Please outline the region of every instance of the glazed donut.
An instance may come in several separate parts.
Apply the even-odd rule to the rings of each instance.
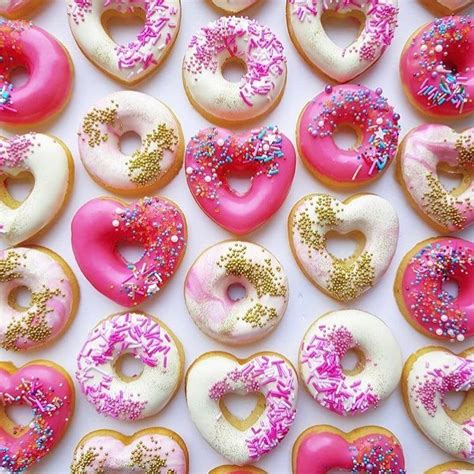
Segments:
[[[2,58],[0,65],[0,123],[9,126],[23,126],[46,121],[61,112],[67,104],[72,90],[73,74],[73,66],[69,54],[57,39],[41,28],[34,26],[29,22],[6,20],[0,18],[0,51]],[[26,83],[15,89],[10,80],[12,72],[19,68],[25,68],[30,76]]]
[[[34,237],[56,218],[64,206],[69,196],[74,178],[74,162],[69,150],[64,143],[57,138],[47,135],[32,133],[14,136],[9,139],[0,138],[0,241],[7,246],[14,246]],[[34,178],[34,183],[29,195],[21,202],[15,200],[8,192],[6,182],[9,176],[19,177],[30,175]]]
[[[181,344],[174,334],[161,321],[143,313],[127,313],[114,314],[103,320],[91,331],[78,356],[76,377],[85,396],[100,414],[122,420],[136,420],[157,414],[167,405],[178,389],[183,376],[184,354]],[[136,377],[127,377],[120,370],[121,358],[124,354],[130,354],[143,363],[143,373]]]
[[[180,124],[173,112],[163,103],[151,96],[136,91],[119,91],[111,94],[99,101],[84,117],[79,134],[79,149],[82,161],[91,177],[100,185],[113,192],[127,194],[142,194],[153,191],[164,186],[179,172],[182,164],[184,145],[184,140]],[[120,149],[120,137],[131,130],[140,136],[142,144],[131,156],[125,155]]]
[[[16,19],[28,14],[38,6],[41,4],[41,0],[0,0],[0,15],[6,18],[11,19]]]
[[[357,310],[341,310],[327,313],[312,323],[302,340],[299,353],[299,370],[301,378],[310,394],[321,406],[340,415],[358,415],[375,408],[397,388],[401,375],[403,362],[399,345],[387,326],[379,319],[369,313]],[[354,351],[358,357],[357,366],[351,370],[345,370],[342,365],[342,359],[350,351]]]
[[[390,203],[377,195],[369,194],[357,194],[342,202],[327,194],[311,194],[304,197],[294,205],[289,216],[288,227],[290,246],[297,263],[310,281],[326,294],[339,301],[348,302],[358,297],[377,283],[388,269],[397,246],[399,226],[397,213]],[[342,259],[334,256],[326,249],[327,233],[338,232],[344,234],[353,234],[358,242],[358,248],[352,256]]]
[[[342,0],[286,0],[286,18],[290,36],[296,48],[306,61],[320,70],[326,75],[339,82],[347,82],[359,75],[377,62],[392,41],[397,24],[398,10],[398,0],[369,0],[361,2]],[[345,18],[354,16],[364,25],[359,34],[358,38],[349,46],[342,48],[335,44],[329,37],[325,31],[322,20],[325,15],[329,15]]]
[[[17,368],[11,362],[0,362],[0,385],[1,389],[0,404],[0,468],[10,473],[21,473],[26,472],[47,455],[52,452],[67,430],[73,414],[75,398],[73,382],[65,370],[61,367],[52,362],[44,360],[35,360]],[[6,412],[6,408],[15,405],[31,407],[32,413],[32,421],[26,426],[19,426],[10,420]]]
[[[187,308],[195,324],[207,335],[220,342],[235,345],[239,345],[254,342],[264,337],[276,328],[284,314],[288,303],[288,283],[286,275],[279,261],[266,249],[256,244],[240,241],[229,241],[212,246],[201,254],[190,268],[186,277],[184,295]],[[235,301],[228,296],[228,288],[235,284],[241,284],[246,290],[245,298]]]
[[[233,355],[223,352],[208,352],[197,358],[189,368],[186,375],[186,398],[191,417],[197,428],[210,446],[232,463],[240,466],[257,462],[260,458],[274,449],[285,438],[296,416],[296,405],[298,386],[296,371],[285,357],[273,352],[260,352],[244,360],[236,359]],[[250,393],[258,394],[258,402],[252,414],[245,420],[241,420],[229,412],[222,400],[227,393],[245,394]]]
[[[48,249],[39,247],[22,248],[18,247],[0,251],[0,347],[6,350],[25,351],[48,344],[60,337],[69,326],[75,315],[77,308],[79,296],[79,289],[76,278],[67,263],[58,255]],[[18,305],[14,295],[16,289],[26,286],[31,292],[31,304],[27,309]]]
[[[400,310],[409,323],[420,332],[429,337],[453,341],[461,341],[474,336],[474,244],[462,239],[450,237],[435,237],[421,242],[411,249],[402,260],[398,269],[394,287],[395,296]],[[455,297],[443,289],[443,284],[449,281],[455,281],[459,287],[459,294]]]
[[[220,10],[226,13],[233,13],[231,14],[240,13],[249,8],[258,2],[260,0],[211,0],[212,4]]]
[[[119,304],[128,307],[137,306],[147,298],[157,294],[174,274],[180,264],[185,252],[187,240],[187,234],[185,217],[177,205],[162,197],[146,197],[130,205],[114,198],[99,198],[93,199],[82,206],[75,215],[72,222],[72,244],[74,255],[81,270],[92,285],[104,295]],[[144,246],[144,252],[141,258],[134,264],[127,262],[117,250],[117,245],[123,242],[132,242]]]
[[[330,425],[317,425],[307,429],[299,436],[294,444],[292,458],[293,474],[325,474],[334,470],[344,470],[352,473],[405,474],[405,463],[403,451],[399,441],[389,430],[378,426],[366,426],[355,429],[347,434]]]
[[[444,15],[448,15],[459,12],[465,8],[473,3],[473,0],[422,0],[426,7],[431,9],[439,13]]]
[[[219,225],[231,232],[238,235],[250,233],[268,220],[281,206],[287,196],[294,177],[296,164],[295,150],[290,140],[280,132],[277,126],[266,126],[236,135],[231,131],[219,128],[208,128],[201,131],[191,139],[187,146],[185,163],[187,182],[193,197],[204,212]],[[231,188],[227,181],[227,176],[232,173],[246,173],[251,173],[251,188],[244,194],[239,193]]]
[[[328,186],[339,187],[357,187],[371,182],[380,177],[396,157],[400,127],[399,122],[400,117],[382,95],[382,88],[373,91],[363,86],[349,85],[326,86],[325,90],[306,105],[299,117],[297,128],[297,143],[300,155],[311,173]],[[334,139],[334,135],[340,127],[350,127],[357,133],[358,141],[354,149],[346,150],[338,147]]]
[[[255,119],[267,113],[277,105],[283,93],[287,76],[286,58],[283,53],[284,48],[282,44],[269,28],[256,21],[241,17],[223,17],[201,28],[198,33],[192,36],[185,55],[183,65],[183,79],[185,90],[192,105],[208,120],[220,123],[235,123]],[[247,71],[239,83],[228,82],[222,74],[222,67],[228,61],[239,61],[245,63]]]
[[[169,54],[178,34],[181,18],[181,11],[180,0],[143,0],[97,1],[67,0],[67,11],[71,31],[79,47],[88,59],[100,69],[115,79],[130,85],[137,83],[155,71]],[[144,24],[143,28],[134,40],[124,45],[116,44],[104,28],[111,17],[134,15],[144,10]]]
[[[412,129],[404,139],[400,148],[397,171],[397,177],[410,203],[428,223],[441,232],[455,232],[474,224],[474,183],[471,176],[474,171],[474,128],[470,128],[459,134],[449,127],[441,124],[425,124]],[[441,165],[446,172],[463,174],[463,181],[456,189],[449,191],[444,187],[439,178],[438,169]]]
[[[425,474],[470,474],[474,473],[474,465],[460,461],[452,461],[454,462],[449,462],[438,465],[431,468],[426,471]]]
[[[442,347],[425,347],[412,354],[406,362],[403,370],[402,381],[402,391],[405,405],[410,417],[427,438],[450,456],[472,462],[474,457],[474,347],[458,355]],[[466,392],[466,397],[460,407],[454,413],[446,406],[445,397],[450,392]]]
[[[209,470],[209,474],[269,474],[263,470],[253,466],[246,466],[242,467],[229,465],[224,465],[215,468],[210,471]]]
[[[402,83],[409,100],[418,110],[425,114],[446,119],[451,118],[469,116],[474,110],[474,79],[473,75],[474,65],[474,22],[469,16],[451,16],[435,20],[417,30],[407,42],[402,53],[400,63],[400,71]]]

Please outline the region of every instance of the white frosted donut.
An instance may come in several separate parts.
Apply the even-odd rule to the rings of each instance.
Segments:
[[[286,58],[283,53],[283,45],[267,26],[261,24],[255,20],[239,17],[223,17],[201,28],[191,39],[183,63],[183,78],[185,89],[190,100],[200,113],[211,120],[222,122],[238,122],[254,119],[270,111],[278,102],[283,92],[287,76]],[[240,60],[245,63],[247,71],[239,83],[227,81],[222,74],[222,67],[228,60]]]
[[[290,35],[297,48],[305,59],[327,75],[339,82],[347,82],[359,75],[375,63],[381,56],[387,47],[391,44],[397,24],[398,8],[398,0],[365,0],[360,2],[343,0],[287,0],[287,22]],[[331,40],[325,31],[322,20],[325,13],[340,16],[358,16],[364,25],[357,39],[350,45],[344,48],[337,45]]]
[[[167,405],[179,387],[182,378],[184,362],[184,354],[181,344],[174,334],[160,321],[146,314],[134,312],[113,315],[103,320],[92,330],[77,359],[76,377],[89,402],[94,405],[98,413],[122,420],[135,420],[157,414]],[[120,358],[125,354],[131,354],[143,364],[143,373],[136,377],[127,377],[119,370]]]
[[[202,355],[192,363],[186,375],[186,398],[191,417],[197,428],[211,447],[233,464],[244,465],[257,461],[276,447],[286,436],[295,418],[298,386],[297,374],[289,361],[279,354],[270,352],[261,352],[245,360],[239,360],[230,354],[223,352],[210,352]],[[227,393],[245,394],[252,393],[257,394],[260,398],[254,411],[246,420],[241,420],[230,414],[221,400]]]
[[[158,68],[168,54],[176,39],[179,29],[181,18],[181,11],[180,0],[126,0],[114,1],[92,0],[67,0],[67,12],[72,33],[80,48],[90,61],[112,77],[128,84],[139,82]],[[117,45],[104,28],[107,18],[114,15],[132,15],[140,10],[144,11],[145,20],[143,28],[135,39],[127,44]]]
[[[324,407],[340,415],[356,415],[377,407],[379,402],[389,397],[398,385],[403,365],[400,347],[387,326],[378,318],[369,313],[357,310],[341,310],[327,313],[313,322],[303,338],[299,354],[299,370],[303,381],[312,397]],[[359,358],[357,366],[351,371],[344,371],[341,360],[351,350],[356,352]]]
[[[287,278],[278,260],[267,250],[256,244],[239,241],[229,241],[212,246],[201,254],[189,270],[185,282],[185,299],[188,310],[194,322],[204,333],[221,342],[232,344],[246,344],[263,338],[277,326],[285,312],[288,300],[288,285]],[[240,284],[246,289],[246,296],[236,302],[228,296],[228,288],[234,284]]]
[[[8,139],[0,138],[0,241],[7,246],[13,246],[33,237],[48,224],[52,221],[62,208],[64,204],[74,177],[74,164],[68,148],[58,139],[49,135],[30,133],[25,135],[18,135]],[[26,173],[31,174],[34,179],[34,185],[28,197],[22,202],[15,201],[8,193],[6,189],[5,181],[8,176],[18,177]]]
[[[245,10],[259,1],[260,0],[211,0],[212,3],[218,8],[228,13],[237,13],[241,12]]]
[[[306,276],[318,287],[334,299],[346,302],[356,298],[376,284],[384,274],[389,266],[397,246],[399,227],[397,212],[388,201],[376,195],[370,194],[357,194],[342,202],[327,194],[309,194],[296,203],[289,216],[289,239],[294,257]],[[345,259],[335,257],[325,248],[328,232],[337,232],[343,234],[357,232],[355,236],[359,245],[354,255]]]
[[[6,350],[24,351],[42,346],[55,340],[65,331],[75,314],[79,295],[79,291],[76,280],[72,271],[64,260],[52,251],[41,247],[22,248],[17,247],[5,250],[0,250],[0,347]],[[12,297],[15,290],[25,286],[31,293],[31,305],[27,308],[20,307]]]
[[[179,121],[170,109],[163,103],[151,96],[136,91],[121,91],[110,94],[99,101],[84,117],[79,134],[79,149],[82,161],[88,172],[99,184],[112,191],[131,194],[148,192],[163,186],[173,178],[181,168],[184,148],[184,139]],[[121,152],[120,145],[120,137],[131,130],[141,137],[142,145],[130,156]]]
[[[402,389],[406,407],[412,419],[426,436],[436,445],[451,456],[472,462],[474,461],[474,403],[472,402],[474,393],[474,349],[472,348],[461,354],[457,355],[442,347],[426,347],[411,355],[405,364],[402,380]],[[455,416],[446,409],[445,396],[451,392],[466,392],[466,397],[462,405],[456,411]]]

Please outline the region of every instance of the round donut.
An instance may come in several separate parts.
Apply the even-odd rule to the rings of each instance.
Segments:
[[[292,252],[299,266],[310,281],[329,296],[339,301],[348,302],[358,297],[377,283],[388,269],[397,246],[399,226],[397,213],[390,203],[377,195],[369,194],[357,194],[342,202],[327,194],[311,194],[304,197],[294,205],[289,215],[288,226],[289,239]],[[352,256],[345,258],[337,258],[326,249],[327,235],[335,232],[342,234],[350,234],[358,241],[358,247]]]
[[[435,237],[420,242],[405,255],[399,266],[394,286],[394,292],[400,310],[408,322],[417,330],[427,336],[438,339],[453,341],[461,341],[474,336],[474,243],[462,239],[451,237]],[[443,284],[449,281],[455,281],[458,285],[459,291],[456,297],[443,289]]]
[[[424,114],[444,119],[466,117],[474,112],[474,21],[468,16],[450,16],[435,20],[418,29],[408,40],[401,55],[400,66],[400,71],[403,88],[411,104]]]
[[[178,35],[181,19],[181,9],[180,0],[139,0],[101,1],[67,0],[67,11],[71,31],[79,47],[88,59],[100,69],[113,78],[129,85],[136,84],[155,71],[167,57]],[[106,30],[107,24],[111,17],[118,17],[140,15],[144,11],[144,26],[135,39],[127,44],[121,45],[115,43]]]
[[[71,467],[71,474],[94,474],[110,472],[138,472],[162,474],[188,474],[189,464],[189,457],[186,444],[178,434],[166,428],[155,427],[141,430],[130,436],[111,430],[97,430],[89,433],[81,439],[75,449]]]
[[[227,230],[238,235],[248,234],[264,224],[280,208],[287,196],[294,177],[296,165],[296,156],[294,148],[290,140],[280,132],[278,126],[267,126],[253,129],[237,135],[228,130],[213,127],[202,130],[190,140],[187,146],[185,159],[187,183],[194,198],[203,211],[218,224]],[[251,186],[244,194],[237,192],[228,184],[227,177],[233,173],[237,174],[251,172]]]
[[[319,94],[305,106],[299,117],[296,133],[299,152],[304,162],[312,174],[328,186],[339,188],[351,188],[367,184],[380,177],[396,157],[400,130],[399,121],[400,117],[384,97],[380,88],[375,91],[359,85],[340,85],[338,86],[326,86],[325,91]],[[356,132],[358,139],[354,149],[346,150],[338,147],[334,139],[334,135],[340,127],[350,127]]]
[[[454,462],[449,462],[438,465],[431,468],[426,471],[425,474],[474,474],[474,466],[468,463],[460,461],[452,461]]]
[[[474,458],[474,347],[458,355],[442,347],[425,347],[412,354],[405,363],[402,376],[402,391],[405,405],[409,415],[412,420],[426,437],[449,455],[455,458],[473,462]],[[450,410],[445,403],[445,395],[451,392],[465,392],[466,396],[460,407],[454,411]]]
[[[191,266],[186,277],[184,293],[186,305],[193,320],[200,330],[219,342],[235,345],[239,345],[254,342],[264,337],[277,327],[286,310],[289,294],[287,277],[279,261],[266,249],[256,244],[240,241],[228,241],[213,246],[203,252]],[[245,287],[246,295],[242,299],[235,301],[228,296],[228,289],[235,284]]]
[[[184,352],[180,342],[170,329],[160,321],[147,314],[135,312],[126,312],[113,315],[101,321],[90,333],[77,358],[76,378],[84,395],[100,414],[122,420],[136,420],[154,415],[163,410],[179,388],[183,376]],[[141,375],[133,377],[126,376],[120,369],[121,357],[125,354],[131,354],[143,364],[143,371]]]
[[[23,351],[34,349],[52,342],[61,336],[71,323],[76,313],[79,297],[79,289],[76,278],[67,263],[58,255],[48,249],[40,247],[22,248],[18,247],[0,251],[0,347],[6,350]],[[19,306],[15,298],[15,290],[26,286],[31,292],[31,305],[26,308]]]
[[[474,173],[474,127],[459,133],[446,125],[436,124],[425,124],[412,129],[404,139],[400,148],[397,170],[397,177],[409,201],[418,213],[433,227],[443,233],[455,232],[468,227],[474,223],[474,181],[472,177]],[[451,191],[447,190],[440,181],[438,171],[441,166],[445,172],[464,175],[461,184]]]
[[[257,21],[241,17],[223,17],[201,28],[197,34],[193,35],[186,51],[183,64],[183,79],[185,90],[192,105],[207,119],[213,122],[231,124],[255,119],[271,111],[278,103],[283,93],[287,74],[286,59],[283,45],[268,27],[261,24]],[[245,64],[247,71],[239,83],[227,82],[222,73],[222,67],[228,61],[239,61]]]
[[[79,134],[79,149],[82,161],[88,172],[98,184],[115,193],[132,194],[142,194],[151,192],[162,187],[174,178],[181,168],[184,149],[184,139],[180,123],[171,110],[163,103],[151,96],[136,91],[119,91],[111,94],[99,101],[84,117]],[[131,130],[141,137],[142,146],[130,156],[124,154],[120,149],[120,137]]]
[[[57,138],[48,135],[33,133],[29,133],[25,135],[18,135],[7,139],[0,137],[0,241],[7,246],[13,246],[35,237],[49,225],[60,213],[69,197],[74,177],[74,162],[70,152],[64,143]],[[15,177],[32,176],[34,183],[29,195],[21,202],[15,200],[8,192],[6,180],[10,176]]]
[[[255,4],[259,2],[259,0],[210,0],[213,5],[218,9],[225,13],[229,13],[233,14],[240,13],[249,8]]]
[[[42,4],[41,0],[0,0],[0,15],[6,18],[11,19],[17,19],[23,16],[27,15],[36,8]]]
[[[392,41],[397,24],[398,12],[398,0],[368,0],[361,2],[342,0],[286,0],[286,18],[290,36],[296,48],[306,61],[320,70],[325,74],[338,82],[347,82],[359,75],[377,62]],[[355,17],[363,24],[358,37],[351,45],[343,48],[337,45],[330,39],[325,30],[322,21],[324,17],[329,15],[339,18]]]
[[[301,378],[311,396],[323,407],[340,415],[358,415],[375,408],[395,390],[399,382],[403,365],[400,347],[387,326],[379,319],[369,313],[357,310],[341,310],[327,313],[313,322],[303,337],[299,353],[299,370]],[[354,351],[359,358],[355,369],[345,370],[342,365],[342,359],[350,351]]]
[[[58,40],[44,30],[20,19],[16,21],[0,19],[0,52],[3,59],[0,63],[0,124],[19,127],[44,122],[52,118],[63,110],[69,100],[72,89],[74,71],[71,59],[67,51]],[[10,81],[11,75],[18,67],[28,70],[29,78],[26,83],[16,89]]]

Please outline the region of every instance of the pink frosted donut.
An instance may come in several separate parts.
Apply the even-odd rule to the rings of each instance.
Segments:
[[[65,48],[52,36],[44,30],[24,21],[6,21],[0,18],[0,54],[3,59],[0,63],[0,91],[0,123],[12,126],[22,126],[28,124],[35,124],[46,120],[59,113],[65,106],[71,94],[73,78],[73,68],[71,60]],[[29,80],[17,89],[9,82],[11,72],[20,67],[26,68],[30,75]]]
[[[406,93],[411,103],[422,112],[429,115],[446,118],[468,116],[474,111],[474,22],[469,16],[452,16],[435,20],[416,31],[406,44],[401,56],[400,65],[401,79]]]
[[[325,90],[308,103],[301,113],[297,127],[297,142],[302,158],[312,173],[319,179],[329,185],[340,187],[354,187],[369,183],[379,177],[395,157],[397,152],[399,133],[399,116],[383,96],[380,87],[375,92],[363,86],[353,85],[341,85],[337,86],[326,86]],[[340,126],[348,126],[354,129],[358,136],[358,143],[355,149],[345,150],[338,147],[333,136]]]
[[[453,341],[461,341],[474,336],[474,244],[466,240],[452,237],[435,237],[419,243],[406,254],[399,266],[394,289],[399,308],[409,323],[413,325],[416,329],[429,337]],[[449,281],[455,281],[458,285],[459,291],[456,297],[443,289],[443,284]]]
[[[72,248],[79,266],[86,277],[97,290],[120,305],[128,307],[135,306],[157,293],[169,280],[174,274],[184,255],[187,239],[186,222],[183,214],[177,205],[162,197],[146,197],[135,203],[129,205],[119,200],[111,198],[96,198],[83,205],[74,216],[72,223]],[[143,256],[134,264],[127,262],[117,250],[117,245],[122,242],[132,242],[144,247]]]
[[[280,208],[288,194],[295,172],[296,161],[294,148],[290,140],[280,132],[277,126],[269,126],[256,129],[237,135],[228,130],[220,128],[209,128],[202,130],[190,140],[187,146],[185,162],[188,185],[194,198],[204,212],[220,226],[237,235],[250,233],[267,221]],[[226,179],[231,173],[238,174],[251,173],[251,188],[243,195],[232,189]]]

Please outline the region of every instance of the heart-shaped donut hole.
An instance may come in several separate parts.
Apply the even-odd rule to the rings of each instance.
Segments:
[[[16,209],[20,207],[25,200],[29,197],[34,187],[34,179],[31,173],[27,172],[21,172],[15,175],[11,174],[0,174],[0,201],[12,209]]]
[[[325,234],[325,247],[333,258],[339,261],[345,261],[350,266],[362,253],[364,249],[366,241],[364,234],[360,231],[355,230],[344,234],[333,230]]]
[[[466,392],[456,392],[456,399],[454,400],[451,399],[452,407],[455,403],[459,404],[457,408],[451,408],[448,404],[444,398],[443,403],[444,409],[449,417],[457,423],[464,424],[468,420],[474,418],[474,390],[470,390]],[[450,393],[444,395],[450,397]]]
[[[139,243],[135,242],[124,241],[120,242],[116,246],[116,250],[121,256],[126,263],[134,264],[140,260],[143,256],[145,252],[144,246]]]
[[[146,16],[145,11],[139,6],[135,6],[127,9],[127,11],[123,12],[113,9],[105,11],[101,18],[101,22],[104,29],[111,39],[119,46],[129,44],[137,39],[137,38],[144,28]]]
[[[264,395],[259,392],[255,393],[244,394],[234,393],[229,393],[223,396],[219,401],[219,406],[223,415],[230,424],[240,431],[245,431],[257,423],[258,420],[263,413],[266,407],[266,403]],[[253,407],[250,412],[246,417],[241,416],[244,411],[249,413],[249,405],[251,405],[253,401]],[[238,414],[235,413],[237,410]]]
[[[253,178],[254,174],[251,170],[243,171],[236,172],[230,171],[223,176],[227,189],[235,195],[241,198],[251,192]]]
[[[8,419],[14,427],[10,432],[15,436],[19,436],[28,430],[28,427],[34,418],[31,408],[22,404],[15,404],[9,406],[5,408],[5,414]]]
[[[333,43],[338,46],[345,49],[349,48],[358,38],[364,29],[366,18],[362,11],[354,10],[343,14],[339,13],[334,10],[329,9],[324,11],[320,21],[326,34]]]
[[[443,162],[440,162],[437,167],[436,171],[438,179],[446,192],[451,194],[454,196],[458,196],[465,192],[470,186],[474,178],[474,168],[468,169],[470,168],[453,167]]]

